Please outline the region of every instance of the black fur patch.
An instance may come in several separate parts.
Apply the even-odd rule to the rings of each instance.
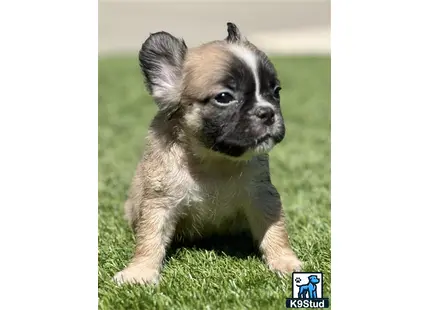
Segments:
[[[239,157],[267,137],[267,127],[257,120],[253,111],[257,105],[256,90],[256,82],[252,71],[248,64],[238,57],[232,54],[228,67],[229,69],[221,83],[227,88],[231,89],[236,96],[237,102],[222,107],[218,107],[209,100],[206,104],[203,119],[203,126],[202,139],[207,147],[215,151],[234,157]],[[272,64],[266,58],[262,57],[258,64],[259,86],[261,95],[267,101],[279,107],[279,103],[273,96],[273,90],[270,85],[278,83],[275,70]],[[286,131],[283,131],[272,137],[276,142],[281,141]],[[276,112],[280,115],[280,109],[275,108]]]
[[[228,22],[227,25],[227,29],[228,35],[226,39],[227,42],[234,43],[238,42],[242,40],[242,37],[240,32],[238,28],[234,23]]]

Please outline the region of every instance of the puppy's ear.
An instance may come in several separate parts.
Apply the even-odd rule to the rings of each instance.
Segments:
[[[234,23],[228,22],[227,25],[227,29],[228,35],[226,39],[225,40],[230,43],[238,43],[242,41],[243,41],[247,40],[243,37],[238,28]]]
[[[146,87],[161,110],[167,109],[178,103],[180,99],[180,87],[182,75],[182,70],[183,64],[187,50],[187,47],[184,41],[173,36],[166,32],[162,31],[150,35],[148,39],[143,44],[139,54],[140,65],[145,77]]]

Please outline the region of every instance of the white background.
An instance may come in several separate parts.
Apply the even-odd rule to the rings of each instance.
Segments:
[[[3,1],[0,5],[0,144],[0,202],[1,286],[0,309],[97,309],[97,21],[97,1],[78,1]],[[332,2],[332,292],[331,300],[332,309],[419,309],[423,299],[409,295],[410,272],[420,272],[423,278],[430,278],[427,265],[430,260],[427,248],[429,232],[430,115],[429,46],[429,4],[425,1],[336,0]],[[369,277],[376,274],[388,285],[379,285],[377,294],[369,294]],[[350,281],[351,272],[356,275],[354,282]],[[357,296],[366,303],[357,302]]]

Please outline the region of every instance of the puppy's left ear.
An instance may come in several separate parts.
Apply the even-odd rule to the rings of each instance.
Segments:
[[[150,35],[150,36],[143,44],[139,54],[140,65],[145,77],[145,80],[148,90],[153,97],[159,108],[163,110],[170,108],[174,105],[178,104],[180,99],[180,90],[182,75],[182,69],[185,57],[187,51],[187,47],[184,41],[173,36],[166,32],[162,31]]]
[[[228,22],[227,25],[227,29],[228,35],[226,39],[225,40],[230,43],[239,43],[243,41],[246,41],[246,38],[243,37],[239,29],[234,23]]]

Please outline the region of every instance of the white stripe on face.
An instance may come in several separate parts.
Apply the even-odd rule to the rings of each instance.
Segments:
[[[255,97],[259,103],[262,99],[260,95],[260,80],[258,79],[257,64],[258,59],[254,52],[253,52],[249,49],[245,47],[240,45],[233,44],[229,46],[231,51],[233,52],[233,54],[241,59],[248,65],[252,72],[254,76],[255,86]]]
[[[232,44],[228,46],[235,56],[236,56],[245,62],[249,67],[253,73],[254,78],[256,87],[255,92],[255,96],[257,100],[257,105],[262,106],[272,105],[263,99],[260,94],[260,83],[257,70],[258,58],[256,54],[252,50],[240,45]]]

